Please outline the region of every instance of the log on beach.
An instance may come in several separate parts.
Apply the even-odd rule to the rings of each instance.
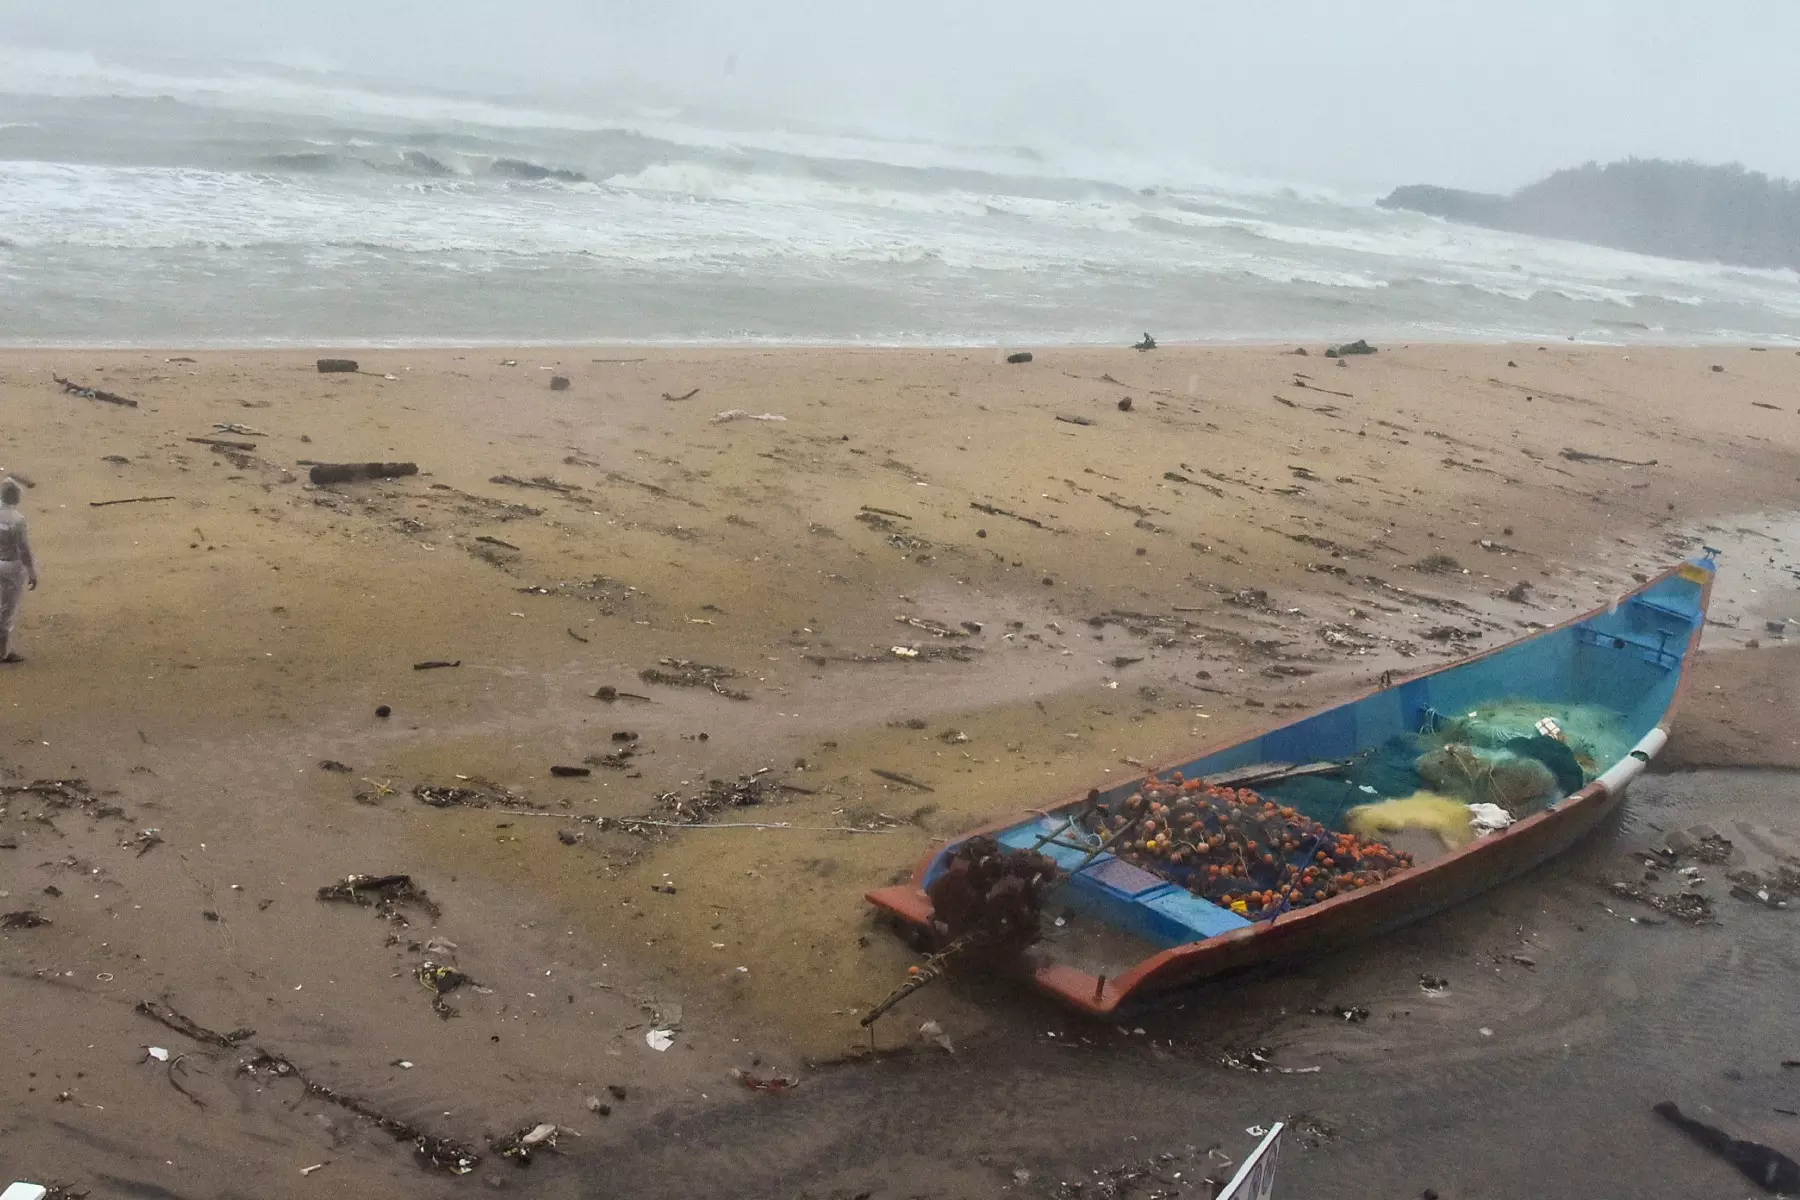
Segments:
[[[324,484],[404,477],[417,474],[419,469],[415,462],[369,462],[365,463],[317,463],[310,468],[309,479],[314,484]]]

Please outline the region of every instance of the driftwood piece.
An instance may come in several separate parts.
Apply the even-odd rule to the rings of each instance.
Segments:
[[[990,515],[1005,516],[1019,521],[1035,528],[1044,529],[1049,528],[1042,521],[991,505],[981,502],[971,502],[970,508]]]
[[[246,1028],[240,1028],[223,1034],[199,1025],[186,1016],[166,1005],[151,1001],[139,1001],[135,1006],[136,1012],[194,1040],[223,1048],[230,1048],[253,1036],[256,1031]]]
[[[871,773],[885,780],[907,786],[924,793],[934,793],[935,788],[902,774],[878,768],[870,768]]]
[[[220,449],[227,449],[247,452],[257,450],[258,446],[254,443],[207,437],[189,437],[185,440],[191,443],[201,444]]]
[[[316,363],[318,373],[355,373],[360,369],[356,359],[320,358]]]
[[[1021,364],[1033,362],[1033,355],[1029,352],[1019,352],[1010,354],[1006,358],[1007,364]]]
[[[1083,426],[1091,426],[1096,423],[1092,420],[1085,417],[1073,415],[1064,415],[1058,414],[1054,419],[1058,421]]]
[[[1561,457],[1569,461],[1601,463],[1642,467],[1658,465],[1656,459],[1640,461],[1600,455],[1565,447],[1560,453]]]
[[[700,389],[696,387],[686,393],[678,396],[666,392],[662,394],[663,401],[677,402],[684,401],[692,398],[697,395]]]
[[[533,488],[551,491],[566,495],[580,492],[580,488],[574,485],[566,484],[546,476],[538,475],[528,480],[503,474],[491,477],[491,483],[527,488]]]
[[[101,507],[125,504],[170,501],[177,499],[177,496],[170,495],[166,496],[143,496],[101,501],[90,502],[90,507]]]
[[[417,474],[419,469],[415,462],[369,462],[365,463],[317,463],[311,467],[309,477],[313,484],[323,484],[403,477]]]
[[[61,386],[65,392],[86,398],[125,407],[138,408],[138,402],[111,392],[87,386],[66,378],[53,375],[53,380]]]

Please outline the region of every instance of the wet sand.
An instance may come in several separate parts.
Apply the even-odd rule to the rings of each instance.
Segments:
[[[879,1032],[887,1046],[933,1017],[959,1050],[817,1072],[806,1064],[862,1040],[855,1019],[915,961],[859,901],[947,835],[1161,761],[1592,607],[1704,541],[1727,550],[1720,605],[1671,763],[1795,766],[1793,670],[1764,623],[1798,615],[1787,543],[1755,519],[1800,508],[1800,359],[1777,351],[1391,346],[1347,365],[1260,348],[1045,352],[1017,367],[990,351],[388,351],[359,353],[366,375],[320,375],[297,353],[5,352],[0,380],[13,427],[0,466],[23,474],[44,586],[27,598],[18,643],[30,661],[0,673],[0,782],[83,777],[104,808],[58,811],[33,794],[5,797],[0,890],[52,923],[0,934],[0,992],[21,1046],[0,1071],[11,1100],[0,1168],[125,1196],[446,1195],[479,1184],[420,1173],[406,1151],[348,1111],[233,1070],[257,1046],[413,1126],[469,1141],[548,1120],[581,1133],[524,1173],[490,1159],[475,1174],[539,1194],[1051,1195],[1069,1172],[1196,1144],[1241,1153],[1245,1125],[1316,1107],[1337,1132],[1293,1169],[1319,1195],[1344,1171],[1345,1194],[1507,1195],[1507,1153],[1554,1178],[1711,1182],[1720,1167],[1651,1125],[1647,1104],[1620,1107],[1616,1160],[1595,1160],[1570,1132],[1611,1085],[1712,1081],[1727,1044],[1684,1023],[1700,1001],[1775,1054],[1761,999],[1795,978],[1780,913],[1723,911],[1719,928],[1650,928],[1601,917],[1597,884],[1657,805],[1693,806],[1689,776],[1647,781],[1618,829],[1530,879],[1368,951],[1153,1013],[1143,1035],[1079,1026],[1017,994],[954,986],[922,995]],[[313,893],[348,872],[410,872],[443,909],[404,928]],[[777,827],[626,833],[598,818],[675,819],[705,784],[761,772],[780,786],[714,820]],[[1457,977],[1522,936],[1548,948],[1447,1010],[1415,1004],[1419,972]],[[441,1021],[412,973],[435,934],[473,980]],[[418,460],[417,478],[313,489],[300,461]],[[1272,1079],[1217,1070],[1218,1051],[1253,1037],[1325,1072]],[[1708,786],[1707,801],[1776,828],[1786,775]],[[477,780],[509,790],[527,811],[426,807],[410,789]],[[132,1011],[159,999],[213,1029],[255,1028],[238,1050],[202,1047]],[[663,658],[730,668],[718,691],[643,682]],[[1383,1016],[1341,1031],[1304,1009],[1352,993]],[[725,1072],[752,1068],[804,1079],[791,1096],[748,1093]],[[128,409],[60,393],[51,371],[139,400]],[[1432,1100],[1444,1077],[1493,1096],[1493,1112]],[[624,748],[630,761],[567,780],[548,771]],[[183,1097],[144,1045],[185,1052]],[[1731,567],[1755,559],[1757,588],[1732,592]],[[652,1052],[645,1031],[671,1025],[676,1046]],[[591,698],[604,684],[649,700]]]

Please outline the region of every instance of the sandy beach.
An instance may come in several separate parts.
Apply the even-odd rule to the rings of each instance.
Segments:
[[[1769,623],[1798,617],[1790,514],[1800,509],[1800,359],[1792,351],[1547,345],[1401,346],[1346,360],[1290,347],[1043,350],[1017,366],[993,349],[0,351],[1,471],[21,478],[43,585],[25,599],[14,666],[0,667],[0,784],[79,779],[89,803],[18,791],[0,798],[0,892],[49,923],[0,933],[0,994],[16,1047],[0,1061],[9,1106],[0,1169],[120,1196],[455,1196],[481,1184],[427,1171],[370,1121],[244,1062],[261,1050],[415,1128],[471,1144],[547,1121],[577,1132],[524,1172],[486,1156],[477,1178],[534,1195],[1058,1196],[1057,1165],[1099,1163],[1116,1130],[1069,1123],[1090,1097],[1130,1091],[1098,1076],[1091,1045],[1066,1076],[1041,1033],[1081,1027],[1014,992],[947,986],[923,994],[877,1034],[891,1048],[936,1019],[966,1054],[825,1066],[868,1040],[856,1021],[917,959],[861,902],[946,836],[1134,772],[1590,609],[1707,543],[1725,551],[1706,652],[1666,767],[1800,767],[1793,658]],[[1383,1050],[1257,1027],[1357,1070],[1413,1052],[1480,1074],[1479,1051],[1551,1052],[1544,1027],[1598,1029],[1607,1019],[1587,985],[1684,960],[1675,931],[1632,926],[1592,974],[1551,968],[1484,996],[1517,1020],[1484,1048],[1369,1025]],[[1350,982],[1407,1007],[1423,959],[1486,952],[1548,909],[1527,879],[1353,962],[1313,967],[1212,1003],[1299,1011]],[[1382,1134],[1340,1115],[1294,1173],[1322,1185],[1348,1165],[1386,1190],[1315,1194],[1514,1196],[1495,1178],[1416,1177],[1417,1160],[1466,1151],[1480,1123]],[[915,1130],[877,1097],[972,1095],[985,1083],[1069,1102],[1039,1129],[1017,1095],[980,1100],[1006,1152],[978,1149],[981,1119],[959,1109]],[[350,874],[408,873],[437,909],[320,903],[316,891]],[[1175,1097],[1211,1027],[1166,1013],[1162,1090]],[[306,463],[416,461],[408,478],[314,487]],[[1594,918],[1593,864],[1644,832],[1629,824],[1551,887]],[[1221,1101],[1192,1131],[1118,1154],[1177,1153],[1250,1124]],[[133,1010],[145,1000],[242,1039],[209,1046]],[[414,972],[427,959],[467,974],[441,1018]],[[1642,1177],[1706,1189],[1716,1167],[1695,1152]],[[1313,1107],[1290,1078],[1241,1099],[1250,1112]],[[741,1088],[732,1068],[803,1081],[791,1098]],[[1660,1146],[1647,1131],[1619,1136],[1620,1171]],[[418,786],[474,789],[475,804],[423,804]],[[64,392],[55,375],[135,401],[135,408]],[[318,374],[314,359],[344,353],[360,373]],[[1142,1057],[1144,1037],[1107,1029],[1119,1052]],[[767,1105],[811,1113],[757,1130]],[[877,1172],[859,1128],[891,1148]],[[699,810],[726,828],[680,829]]]

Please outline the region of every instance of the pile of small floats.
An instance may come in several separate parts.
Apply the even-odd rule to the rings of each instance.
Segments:
[[[1248,788],[1214,785],[1176,773],[1165,779],[1147,778],[1138,789],[1114,800],[1098,802],[1083,820],[1088,833],[1110,841],[1109,849],[1121,858],[1244,916],[1267,916],[1321,902],[1335,896],[1375,884],[1414,865],[1410,854],[1353,833],[1335,831]]]

